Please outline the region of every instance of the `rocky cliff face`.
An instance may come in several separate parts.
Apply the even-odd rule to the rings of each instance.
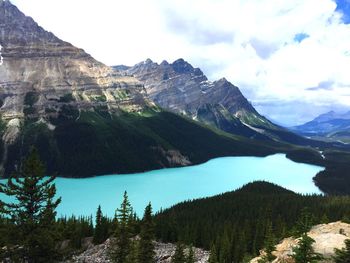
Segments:
[[[265,118],[259,114],[242,94],[239,89],[224,78],[213,82],[208,80],[201,70],[193,67],[183,59],[179,59],[170,64],[164,60],[161,64],[154,63],[149,59],[130,68],[117,67],[117,69],[124,69],[127,75],[134,76],[141,81],[145,83],[145,87],[150,97],[154,102],[162,107],[177,113],[184,114],[194,119],[219,128],[225,131],[250,137],[261,136],[261,130],[255,129],[251,126],[270,127],[276,127]]]
[[[331,257],[334,256],[334,248],[341,249],[345,247],[344,241],[350,238],[350,225],[339,221],[333,223],[317,225],[312,228],[307,234],[316,241],[313,245],[315,252],[319,253],[324,256],[325,259],[321,262],[326,262],[330,263],[334,262]],[[289,262],[293,262],[290,256],[294,247],[298,245],[298,239],[290,237],[282,240],[276,247],[276,251],[272,253],[277,257],[273,262],[276,263]],[[250,262],[252,263],[258,263],[261,258],[257,257]]]
[[[107,114],[123,111],[130,112],[137,112],[153,105],[147,97],[143,85],[135,78],[125,76],[97,61],[81,49],[59,39],[53,34],[44,30],[31,18],[26,16],[7,0],[0,0],[0,97],[0,135],[3,139],[0,143],[0,174],[2,174],[8,158],[8,146],[16,142],[25,122],[30,121],[46,124],[51,131],[55,129],[54,120],[63,115],[69,119],[78,118],[81,111],[90,111],[101,110]]]
[[[8,120],[30,116],[37,116],[44,117],[57,115],[63,105],[74,102],[74,106],[80,109],[92,108],[96,106],[106,106],[111,110],[119,109],[138,110],[146,104],[143,86],[136,78],[122,76],[117,72],[97,61],[81,49],[76,48],[70,44],[59,39],[39,26],[32,18],[26,16],[7,0],[0,0],[0,39],[2,62],[0,69],[0,99],[1,103],[0,113],[3,119]]]

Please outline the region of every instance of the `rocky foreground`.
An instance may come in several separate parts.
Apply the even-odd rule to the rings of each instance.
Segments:
[[[321,262],[325,262],[329,263],[333,262],[332,257],[334,254],[334,248],[341,249],[345,247],[344,241],[350,238],[350,225],[339,221],[334,223],[316,225],[308,232],[308,236],[309,236],[315,240],[315,242],[313,245],[315,252],[322,254],[325,259]],[[297,245],[299,240],[292,237],[283,239],[276,247],[276,251],[272,253],[277,257],[272,263],[295,262],[291,259],[292,249]],[[250,260],[251,263],[258,263],[262,256]],[[261,255],[265,252],[262,251]]]
[[[93,246],[92,244],[88,249],[79,255],[73,256],[72,259],[62,262],[63,263],[108,263],[112,262],[108,257],[108,249],[111,243],[109,238],[104,244]],[[175,254],[176,245],[168,243],[168,244],[165,243],[155,242],[156,261],[154,262],[160,263],[164,263],[171,262],[171,257]],[[208,262],[209,256],[209,252],[198,248],[194,248],[195,258],[195,262],[199,263],[203,263]],[[185,249],[185,255],[187,252]]]

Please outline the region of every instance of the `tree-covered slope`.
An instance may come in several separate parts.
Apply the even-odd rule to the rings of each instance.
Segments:
[[[175,242],[179,240],[183,242],[208,249],[215,247],[219,262],[242,262],[244,257],[256,255],[264,247],[267,236],[272,236],[277,240],[292,234],[303,211],[306,207],[313,218],[313,224],[350,218],[350,197],[336,197],[316,195],[308,196],[300,195],[275,185],[264,182],[255,182],[247,185],[238,190],[207,198],[184,202],[163,211],[156,216],[158,238],[167,242]]]
[[[146,110],[140,113],[129,113],[123,112],[118,115],[111,115],[106,111],[92,111],[82,112],[72,109],[49,121],[55,125],[54,129],[43,122],[27,120],[22,127],[20,135],[14,144],[7,147],[7,160],[5,164],[5,175],[9,175],[32,146],[36,147],[47,166],[49,174],[55,172],[61,176],[83,177],[103,174],[136,172],[167,167],[195,164],[206,161],[211,158],[222,156],[249,155],[263,156],[277,151],[272,148],[248,139],[233,136],[213,130],[187,119],[171,113],[153,109]]]

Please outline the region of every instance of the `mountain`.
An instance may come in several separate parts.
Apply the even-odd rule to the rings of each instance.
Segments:
[[[164,61],[160,64],[156,63],[148,59],[132,67],[122,66],[122,65],[113,67],[123,71],[126,76],[133,76],[145,84],[145,88],[150,98],[159,106],[178,114],[182,114],[202,123],[218,128],[226,132],[233,134],[266,141],[275,141],[291,143],[301,145],[314,145],[315,143],[291,132],[273,123],[263,116],[258,113],[237,87],[224,78],[216,81],[209,81],[199,68],[195,68],[183,59],[179,59],[171,63]]]
[[[342,114],[336,113],[333,111],[328,112],[317,117],[313,120],[302,125],[297,126],[290,128],[294,131],[302,135],[312,137],[319,139],[323,139],[327,140],[334,141],[350,142],[350,111]]]
[[[32,145],[36,146],[47,167],[48,173],[56,172],[61,176],[69,176],[78,177],[104,174],[136,172],[167,167],[181,166],[203,162],[211,158],[228,155],[264,155],[276,152],[272,147],[242,137],[232,136],[180,116],[163,110],[154,104],[148,96],[143,84],[140,80],[105,65],[97,61],[84,51],[58,38],[53,34],[44,30],[31,18],[26,16],[7,0],[0,0],[0,41],[2,62],[0,66],[0,174],[7,176],[20,166],[20,161]]]

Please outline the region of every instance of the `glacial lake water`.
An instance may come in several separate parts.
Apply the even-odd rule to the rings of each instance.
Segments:
[[[305,194],[316,193],[321,193],[314,184],[312,178],[325,168],[318,166],[296,163],[286,158],[284,154],[276,154],[264,158],[254,157],[226,157],[213,159],[203,164],[188,167],[164,169],[141,173],[118,175],[111,175],[80,179],[57,178],[55,182],[57,189],[57,196],[62,196],[62,202],[58,208],[58,215],[94,215],[99,204],[102,208],[102,211],[109,216],[113,216],[115,211],[120,205],[124,191],[127,191],[132,205],[138,215],[142,215],[144,207],[151,201],[154,211],[169,207],[175,204],[186,200],[211,196],[236,189],[249,182],[263,180],[274,183],[296,192]],[[8,199],[5,197],[0,195],[0,199]]]

